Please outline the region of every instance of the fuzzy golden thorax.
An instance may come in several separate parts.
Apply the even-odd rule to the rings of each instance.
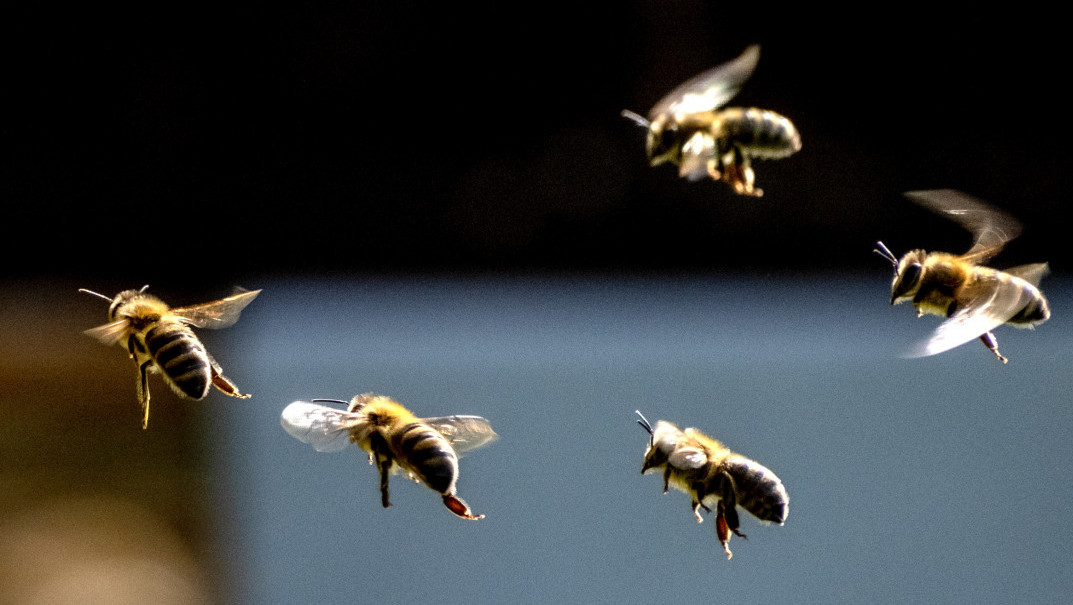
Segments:
[[[142,331],[158,321],[168,313],[170,307],[157,297],[140,290],[128,290],[120,293],[115,297],[109,309],[109,317],[112,321],[123,320],[127,321],[132,331],[137,332]]]
[[[703,478],[724,459],[730,454],[729,450],[718,441],[693,428],[682,430],[670,422],[659,420],[653,432],[650,444],[646,451],[642,467],[642,474],[662,469],[670,485],[688,494],[692,491],[691,484],[695,481]]]
[[[351,441],[355,443],[365,451],[372,453],[371,437],[378,433],[382,436],[390,433],[393,428],[417,422],[418,418],[406,408],[389,397],[367,393],[353,397],[348,408],[349,412],[361,414],[367,420],[351,429]]]
[[[891,305],[909,301],[913,303],[919,314],[932,314],[945,317],[949,315],[950,308],[958,289],[970,279],[974,266],[952,254],[938,252],[928,253],[923,250],[913,250],[903,256],[899,261],[895,276],[892,282]]]

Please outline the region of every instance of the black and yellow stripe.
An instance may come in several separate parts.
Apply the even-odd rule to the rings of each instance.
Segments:
[[[788,514],[788,495],[781,481],[771,470],[756,462],[741,456],[733,455],[724,462],[723,468],[733,478],[738,504],[759,519],[781,524],[785,522]]]
[[[406,466],[426,485],[441,494],[453,494],[459,471],[457,454],[443,435],[428,425],[421,423],[410,423],[394,433],[391,440],[391,447],[399,461],[405,462]]]
[[[720,153],[726,153],[730,146],[743,148],[746,156],[764,159],[776,159],[786,157],[801,149],[800,135],[790,120],[776,112],[755,108],[728,108],[717,114],[718,131],[722,136],[716,136]]]
[[[169,383],[178,391],[193,399],[200,400],[206,396],[211,386],[212,372],[206,349],[187,326],[179,323],[160,322],[145,332],[144,341],[149,353],[163,373]]]

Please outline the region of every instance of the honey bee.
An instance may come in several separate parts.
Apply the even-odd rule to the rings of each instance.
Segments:
[[[679,176],[693,181],[708,177],[726,182],[737,194],[760,197],[764,192],[754,186],[755,176],[750,159],[776,159],[788,157],[801,149],[802,144],[798,130],[788,118],[770,110],[734,107],[718,110],[736,94],[755,69],[759,58],[759,45],[751,45],[736,59],[699,74],[672,90],[649,111],[647,119],[629,110],[624,110],[621,115],[648,129],[646,151],[652,167],[668,162],[679,165]]]
[[[898,260],[880,240],[875,251],[893,264],[895,273],[891,288],[891,305],[911,301],[919,316],[930,314],[947,318],[929,338],[909,350],[906,356],[917,357],[938,354],[977,338],[1004,364],[1009,360],[999,352],[996,339],[991,330],[1005,323],[1018,328],[1030,328],[1050,318],[1049,304],[1037,285],[1047,271],[1047,263],[1028,264],[1000,271],[980,264],[997,254],[1007,242],[1019,235],[1021,227],[1017,220],[979,200],[956,190],[931,190],[905,193],[911,200],[958,223],[973,234],[974,243],[967,253],[958,255],[941,252],[927,252],[921,249],[911,250]]]
[[[139,376],[136,386],[137,397],[144,411],[143,428],[147,428],[150,396],[148,384],[148,372],[159,372],[174,392],[181,396],[196,400],[202,400],[213,386],[228,396],[247,399],[250,394],[242,394],[231,380],[224,376],[220,366],[193,332],[190,326],[217,329],[234,325],[242,311],[261,291],[242,291],[221,300],[172,309],[160,299],[146,292],[148,285],[138,290],[124,290],[112,298],[84,289],[78,290],[109,301],[109,323],[84,331],[106,345],[119,344],[126,347],[130,356],[138,366]]]
[[[340,451],[349,443],[355,443],[369,455],[369,463],[377,465],[380,475],[381,504],[386,508],[390,505],[388,484],[390,475],[402,469],[411,479],[441,494],[445,506],[454,514],[464,519],[479,520],[485,515],[474,515],[467,504],[456,493],[460,454],[484,446],[497,438],[488,421],[480,416],[457,415],[419,419],[400,404],[388,397],[368,393],[354,396],[350,402],[328,399],[315,399],[311,402],[295,401],[282,411],[281,424],[290,435],[322,452]],[[317,403],[318,401],[348,405],[346,411]]]
[[[716,506],[716,534],[728,558],[733,557],[729,545],[731,532],[743,538],[747,537],[739,531],[739,521],[736,507],[740,505],[761,521],[783,525],[788,515],[788,494],[781,480],[769,469],[752,460],[731,451],[719,442],[693,428],[680,429],[666,421],[658,421],[655,430],[638,410],[639,423],[650,435],[650,443],[644,456],[641,474],[662,469],[665,494],[670,486],[691,496],[693,512],[699,524],[703,521],[700,509],[710,512],[712,503]]]

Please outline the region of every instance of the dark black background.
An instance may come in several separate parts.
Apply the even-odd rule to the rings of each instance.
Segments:
[[[790,271],[855,269],[889,271],[870,249],[880,237],[897,253],[914,246],[965,248],[969,237],[957,227],[912,206],[899,195],[904,190],[953,187],[990,200],[1024,220],[1026,231],[995,264],[1049,260],[1057,272],[1070,264],[1064,241],[1071,135],[1066,77],[1068,49],[1059,17],[1023,9],[1013,14],[948,14],[931,5],[869,10],[861,14],[823,10],[782,13],[752,3],[660,2],[472,7],[407,2],[339,3],[298,8],[211,8],[175,3],[126,8],[72,7],[6,13],[2,26],[4,99],[0,191],[6,211],[2,252],[9,278],[59,275],[94,280],[248,283],[257,275],[405,271]],[[770,108],[791,117],[803,135],[803,151],[788,159],[755,165],[763,198],[736,197],[723,183],[681,181],[670,167],[647,167],[641,130],[618,115],[624,107],[643,113],[669,89],[696,73],[737,56],[750,42],[763,45],[759,68],[732,104]]]

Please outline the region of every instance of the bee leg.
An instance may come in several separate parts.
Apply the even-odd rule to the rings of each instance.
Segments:
[[[727,161],[724,161],[722,180],[732,186],[736,193],[743,195],[759,197],[763,196],[763,190],[754,187],[755,175],[748,158],[736,146]]]
[[[739,519],[736,510],[736,491],[733,480],[729,474],[724,472],[723,477],[721,498],[719,504],[720,515],[723,517],[730,531],[739,537],[746,538],[744,534],[739,531]]]
[[[983,334],[979,337],[986,347],[993,352],[1002,363],[1007,363],[1008,359],[999,353],[997,346],[997,340],[991,332],[988,332]]]
[[[692,503],[693,509],[692,507],[693,513],[698,523],[703,523],[703,518],[699,511],[703,504],[697,500],[695,498]]]
[[[478,520],[484,518],[484,514],[478,515],[473,515],[468,505],[460,498],[452,494],[442,494],[444,505],[453,513],[462,518],[472,520]]]
[[[152,359],[148,359],[139,366],[139,380],[136,385],[137,395],[144,414],[143,419],[143,429],[147,428],[149,413],[149,401],[150,397],[148,385],[148,372],[152,363]]]
[[[388,457],[378,456],[378,467],[380,471],[380,489],[382,502],[382,506],[386,508],[390,506],[389,491],[389,482],[390,470],[392,463],[392,459]]]
[[[666,495],[669,489],[669,480],[671,473],[671,469],[670,465],[667,465],[664,472],[664,486],[663,491]]]
[[[694,496],[692,500],[692,509],[698,523],[703,523],[703,518],[699,511],[702,508],[711,513],[711,509],[704,505],[703,500],[708,495],[703,485],[704,484],[696,483],[692,485]]]
[[[389,491],[389,481],[390,473],[394,460],[390,452],[390,447],[384,438],[378,433],[373,433],[370,440],[370,454],[369,459],[371,464],[375,460],[380,476],[380,488],[382,505],[385,509],[390,506]]]
[[[723,178],[721,163],[716,159],[712,159],[707,162],[707,173],[714,181],[721,181]]]
[[[725,507],[723,501],[720,501],[717,506],[715,530],[716,530],[717,537],[725,552],[728,560],[732,557],[732,553],[729,547],[729,543],[731,536],[727,520],[725,516]]]
[[[219,390],[227,395],[238,398],[249,398],[251,394],[242,394],[237,387],[232,381],[222,374],[222,368],[211,355],[208,355],[212,372],[212,384]]]

